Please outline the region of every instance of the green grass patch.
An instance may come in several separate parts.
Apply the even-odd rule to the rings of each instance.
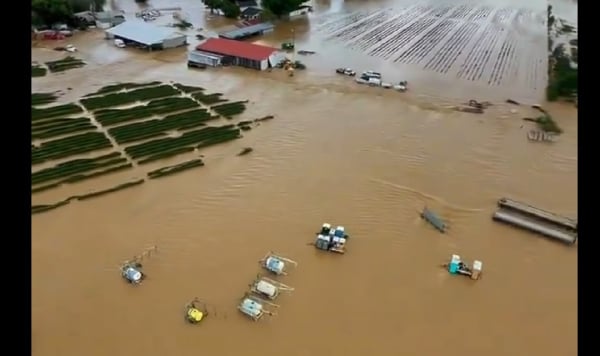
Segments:
[[[71,56],[69,56],[63,59],[55,61],[50,61],[45,63],[50,71],[51,73],[62,72],[70,69],[79,68],[85,66],[85,62],[79,59],[75,58]]]
[[[95,158],[77,159],[61,163],[53,167],[40,170],[34,173],[32,173],[31,180],[32,185],[35,185],[61,179],[75,175],[107,167],[124,163],[126,160],[119,152],[114,152],[109,154],[103,155]]]
[[[188,147],[183,147],[177,148],[160,153],[152,155],[137,162],[141,165],[157,161],[158,160],[169,158],[185,153],[191,152],[195,150],[196,148],[192,146],[186,146]]]
[[[205,90],[203,89],[205,88],[192,86],[187,86],[182,84],[177,83],[173,85],[175,87],[181,91],[185,93],[194,93]]]
[[[213,106],[211,106],[211,109],[220,115],[230,119],[235,115],[241,114],[245,111],[246,107],[245,105],[248,101],[238,101],[236,102],[231,102]]]
[[[109,134],[114,137],[116,141],[122,144],[165,135],[167,131],[197,127],[205,125],[205,121],[209,120],[211,117],[207,110],[201,109],[190,113],[186,112],[165,117],[166,118],[145,121],[117,127],[109,130]]]
[[[163,83],[159,81],[151,81],[153,82],[141,83],[130,83],[132,82],[124,83],[119,83],[102,87],[96,92],[85,95],[84,97],[96,96],[101,95],[105,95],[111,93],[115,93],[124,90],[130,90],[144,87],[157,86]]]
[[[46,68],[39,65],[32,65],[31,68],[31,74],[32,78],[38,77],[42,77],[46,75],[47,74],[47,70]]]
[[[83,112],[83,109],[78,105],[70,103],[71,104],[58,105],[46,108],[39,109],[39,108],[32,107],[31,116],[32,114],[32,121],[40,120],[45,119],[76,114]]]
[[[56,159],[68,157],[72,155],[88,153],[96,150],[105,149],[112,147],[112,144],[104,134],[100,132],[88,132],[90,133],[85,133],[45,142],[39,147],[32,147],[32,164],[36,164]]]
[[[221,98],[223,94],[221,93],[205,94],[201,92],[197,92],[192,94],[192,97],[202,103],[206,105],[210,105],[215,104],[221,102],[227,102],[227,100]]]
[[[126,109],[103,109],[99,110],[94,113],[95,119],[104,126],[109,126],[146,118],[156,115],[159,115],[176,112],[189,109],[199,108],[198,104],[193,100],[189,98],[173,97],[154,100],[144,105],[141,105]]]
[[[219,127],[207,127],[202,129],[186,132],[179,137],[158,139],[125,148],[126,153],[135,159],[154,155],[180,148],[195,145],[198,147],[204,144],[209,145],[229,141],[240,137],[240,129],[231,124]]]
[[[179,164],[165,167],[152,171],[147,174],[150,179],[154,179],[170,175],[188,170],[193,168],[200,167],[204,166],[204,162],[200,159],[195,159],[193,160],[187,161]]]
[[[108,108],[121,105],[134,103],[138,101],[145,101],[160,98],[180,95],[181,93],[176,89],[169,85],[163,85],[159,86],[142,88],[121,93],[115,93],[102,96],[81,99],[81,103],[89,110],[95,110],[104,108]]]

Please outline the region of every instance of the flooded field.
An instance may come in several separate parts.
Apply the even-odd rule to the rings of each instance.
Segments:
[[[61,102],[72,102],[113,82],[171,82],[204,87],[234,100],[250,100],[240,121],[272,114],[275,118],[244,134],[242,139],[84,182],[72,184],[31,196],[34,204],[44,204],[145,176],[146,171],[201,155],[207,166],[91,200],[74,202],[59,209],[32,217],[32,349],[35,356],[74,355],[267,355],[524,355],[564,356],[577,354],[577,246],[568,247],[491,221],[497,199],[506,196],[572,217],[577,217],[577,110],[566,104],[545,104],[565,132],[552,143],[530,143],[526,135],[534,124],[521,119],[539,114],[528,106],[506,104],[507,80],[530,59],[516,47],[523,46],[521,39],[487,31],[503,21],[533,21],[537,13],[485,2],[462,12],[459,5],[436,18],[441,6],[376,2],[363,8],[358,2],[316,2],[312,17],[285,25],[259,42],[275,44],[289,37],[290,28],[295,28],[300,49],[316,49],[317,56],[303,58],[310,69],[291,78],[279,70],[261,73],[238,68],[199,71],[186,69],[184,49],[153,53],[116,49],[99,31],[78,35],[67,41],[76,45],[87,66],[31,80],[33,92],[64,91]],[[254,323],[236,311],[236,305],[260,270],[258,260],[271,249],[298,261],[298,267],[280,280],[296,289],[278,300],[277,315]],[[346,30],[378,16],[390,23],[407,22],[382,40],[390,39],[411,26],[429,40],[404,42],[399,36],[389,48],[381,41],[368,44],[360,33],[380,30],[380,26],[365,27],[354,36],[332,27],[344,14],[363,17],[345,26]],[[384,75],[410,79],[412,89],[405,94],[360,86],[331,72],[341,58],[358,69],[384,69]],[[339,256],[317,251],[310,243],[323,221],[346,227],[350,237],[346,254]],[[126,284],[119,275],[119,263],[156,244],[159,251],[143,264],[148,278],[138,288]],[[440,267],[454,252],[469,261],[483,260],[483,279],[476,281],[450,275]],[[209,302],[212,314],[198,326],[184,322],[184,305],[196,296]],[[186,10],[196,27],[215,28],[231,24],[204,11],[194,1]],[[443,236],[419,218],[419,211],[426,205],[449,222],[450,231]],[[492,100],[494,105],[479,115],[452,111],[451,106],[471,98]],[[59,59],[63,55],[50,49],[57,43],[37,43],[32,50],[33,59],[42,62]],[[421,29],[405,15],[421,7],[428,26]],[[187,6],[189,1],[153,1],[153,6]],[[461,38],[475,34],[452,65]],[[137,4],[126,0],[116,2],[131,15]],[[487,5],[494,9],[484,20],[472,18]],[[518,75],[521,88],[540,80]],[[248,156],[236,156],[244,146],[255,148]],[[379,10],[405,6],[401,12]],[[522,100],[536,96],[523,90]],[[461,13],[472,20],[457,19]]]
[[[508,86],[522,89],[532,95],[543,93],[547,77],[546,32],[546,19],[545,6],[536,11],[509,7],[497,8],[476,2],[429,2],[423,1],[407,7],[325,15],[317,21],[322,23],[316,28],[329,40],[339,42],[350,48],[387,61],[409,65],[455,79],[476,82],[491,86]]]

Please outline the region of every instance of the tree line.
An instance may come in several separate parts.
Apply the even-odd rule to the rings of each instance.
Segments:
[[[307,0],[262,0],[263,13],[262,16],[265,21],[272,17],[279,18],[299,8],[300,5]],[[216,10],[222,11],[224,16],[230,18],[237,18],[241,12],[239,7],[235,2],[235,0],[202,0],[205,5],[213,12]]]
[[[91,6],[100,11],[105,3],[105,0],[32,0],[32,25],[45,25],[49,26],[58,23],[67,23],[71,24],[73,21],[73,14],[79,12],[90,10]]]

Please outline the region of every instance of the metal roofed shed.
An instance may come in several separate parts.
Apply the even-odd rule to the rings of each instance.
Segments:
[[[161,27],[134,20],[125,22],[106,31],[107,38],[122,39],[127,45],[134,44],[140,45],[150,50],[157,49],[162,49],[173,48],[187,45],[187,36],[176,32],[169,28]]]
[[[214,67],[221,66],[222,64],[223,56],[207,52],[195,50],[188,53],[188,67],[195,67],[199,65],[209,66]]]
[[[272,32],[275,26],[270,23],[266,22],[254,25],[243,27],[220,33],[218,37],[222,38],[234,40],[243,39],[258,35],[261,35],[265,33]]]
[[[223,56],[222,62],[224,65],[228,64],[261,70],[265,70],[270,67],[275,67],[282,59],[281,53],[275,48],[250,43],[220,38],[211,38],[196,47],[196,50],[206,52]]]

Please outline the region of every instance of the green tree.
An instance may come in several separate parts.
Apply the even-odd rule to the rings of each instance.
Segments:
[[[262,4],[263,8],[267,9],[273,14],[278,17],[285,15],[297,9],[300,5],[307,0],[262,0]]]
[[[211,13],[214,13],[215,8],[216,9],[220,9],[223,5],[223,0],[203,0],[202,2],[210,9]]]
[[[228,18],[236,18],[240,15],[241,11],[238,5],[228,0],[223,0],[222,4],[220,8],[223,12],[224,16]]]
[[[39,21],[47,25],[51,25],[60,22],[66,22],[71,19],[73,12],[71,4],[68,0],[32,0],[32,11],[39,19]]]
[[[88,11],[93,8],[94,10],[99,12],[102,11],[103,7],[106,2],[105,0],[68,0],[74,13]]]

